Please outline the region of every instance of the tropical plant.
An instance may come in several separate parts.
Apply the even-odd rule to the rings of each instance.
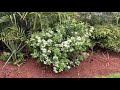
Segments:
[[[2,25],[4,22],[4,26],[2,26],[0,35],[0,39],[4,44],[7,48],[6,47],[6,51],[9,51],[11,53],[9,57],[10,58],[8,58],[6,63],[10,60],[12,60],[13,64],[14,62],[15,64],[18,59],[17,55],[20,51],[21,53],[21,48],[22,50],[25,45],[24,42],[26,38],[23,28],[20,28],[17,22],[17,13],[11,13],[13,14],[2,16],[0,19]]]

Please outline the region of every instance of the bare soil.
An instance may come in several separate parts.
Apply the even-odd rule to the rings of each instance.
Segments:
[[[33,59],[29,59],[20,67],[16,66],[12,64],[7,64],[3,70],[2,69],[2,68],[5,63],[5,62],[0,60],[0,78],[75,78],[92,77],[96,77],[110,74],[111,73],[116,73],[120,72],[120,53],[116,53],[107,51],[106,50],[104,51],[98,51],[91,53],[93,52],[88,52],[91,54],[90,59],[85,60],[81,62],[79,66],[74,67],[69,70],[61,72],[62,73],[55,74],[50,66],[43,65],[42,63],[37,63],[37,60]]]

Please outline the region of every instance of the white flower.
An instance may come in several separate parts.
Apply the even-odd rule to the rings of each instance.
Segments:
[[[77,40],[81,40],[81,37],[77,37]]]
[[[38,36],[34,37],[37,39],[42,39]]]
[[[53,71],[56,73],[58,73],[58,72],[56,68],[57,67],[53,67]]]
[[[45,61],[42,62],[45,64],[47,64],[47,62]]]
[[[42,54],[46,59],[47,55],[43,54]]]
[[[40,41],[41,43],[41,38],[40,37],[37,38],[39,43]]]
[[[45,48],[41,48],[42,52],[45,53],[46,53],[47,50]]]
[[[50,39],[49,38],[47,42],[51,42],[50,43],[53,41]]]
[[[75,32],[75,34],[78,34],[78,32]]]
[[[48,49],[48,53],[51,53],[50,49],[49,51]]]
[[[60,68],[59,71],[60,72],[64,71]]]
[[[69,43],[73,41],[71,40],[70,38],[68,41]]]
[[[55,66],[58,67],[59,62],[57,62],[59,61],[55,62]]]
[[[54,32],[50,30],[49,33],[51,34],[55,33]]]
[[[71,47],[70,46],[68,41],[64,41],[61,45],[67,48]]]
[[[71,47],[68,45],[67,45],[63,45],[67,48]]]
[[[61,51],[64,51],[64,48],[61,48]]]
[[[53,56],[54,61],[55,60],[58,60],[58,58],[56,54],[55,56]]]
[[[41,39],[38,39],[39,44],[41,41]]]
[[[39,36],[35,36],[36,39],[40,37]]]
[[[47,42],[47,40],[46,42],[43,38],[42,41],[43,43],[46,47]]]
[[[72,67],[68,66],[66,67],[69,69]]]
[[[61,47],[61,44],[55,44],[56,47],[60,47],[59,46]]]
[[[92,32],[93,32],[94,28],[92,26],[89,31]]]
[[[72,49],[71,47],[70,52],[74,51],[73,47]]]
[[[75,40],[75,37],[71,37],[71,40]]]

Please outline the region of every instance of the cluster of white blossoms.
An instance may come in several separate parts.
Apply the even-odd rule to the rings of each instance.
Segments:
[[[56,61],[54,65],[56,67],[53,67],[53,71],[56,73],[61,72],[65,69],[61,69],[64,68],[69,69],[72,67],[68,65],[67,65],[64,63],[63,62],[61,63],[58,61]],[[63,67],[61,68],[60,68],[61,65]],[[60,66],[59,66],[59,65],[60,65]]]
[[[59,61],[55,62],[54,66],[56,67],[53,67],[53,68],[55,72],[56,73],[60,72],[64,70],[63,68],[65,68],[70,69],[71,67],[66,65],[64,62],[60,62]],[[62,66],[62,67],[61,68],[61,66]]]
[[[42,52],[45,53],[47,52],[46,48],[41,48]]]
[[[48,55],[51,54],[52,51],[45,48],[41,48],[41,51],[43,52],[41,52],[45,59],[48,59]]]
[[[30,38],[30,41],[34,41],[35,42],[31,44],[31,46],[35,46],[33,45],[44,47],[47,45],[51,44],[52,42],[52,40],[50,39],[46,40],[41,38],[41,36],[37,36],[36,34],[35,38]]]
[[[72,52],[76,49],[73,48],[77,46],[78,48],[78,46],[82,46],[85,42],[86,41],[84,37],[76,36],[78,37],[71,37],[66,40],[68,41],[64,41],[60,44],[56,44],[54,45],[62,50],[60,51],[68,52]]]
[[[51,65],[52,61],[48,58],[42,62],[45,64],[50,65]]]
[[[62,48],[63,47],[69,48],[70,47],[70,43],[67,41],[65,41],[60,44]]]

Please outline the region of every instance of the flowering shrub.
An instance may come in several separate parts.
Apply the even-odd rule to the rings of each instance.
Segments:
[[[45,64],[54,66],[53,67],[53,71],[56,73],[60,72],[64,70],[70,69],[72,66],[79,65],[80,61],[86,58],[87,58],[87,53],[85,52],[88,48],[92,46],[91,39],[90,41],[89,37],[93,31],[93,27],[89,27],[83,23],[79,23],[75,20],[70,20],[63,23],[59,23],[53,28],[49,28],[45,31],[37,32],[31,35],[31,37],[27,42],[32,48],[33,49],[31,54],[33,57],[34,58],[38,58],[39,60],[40,61],[44,63]]]

